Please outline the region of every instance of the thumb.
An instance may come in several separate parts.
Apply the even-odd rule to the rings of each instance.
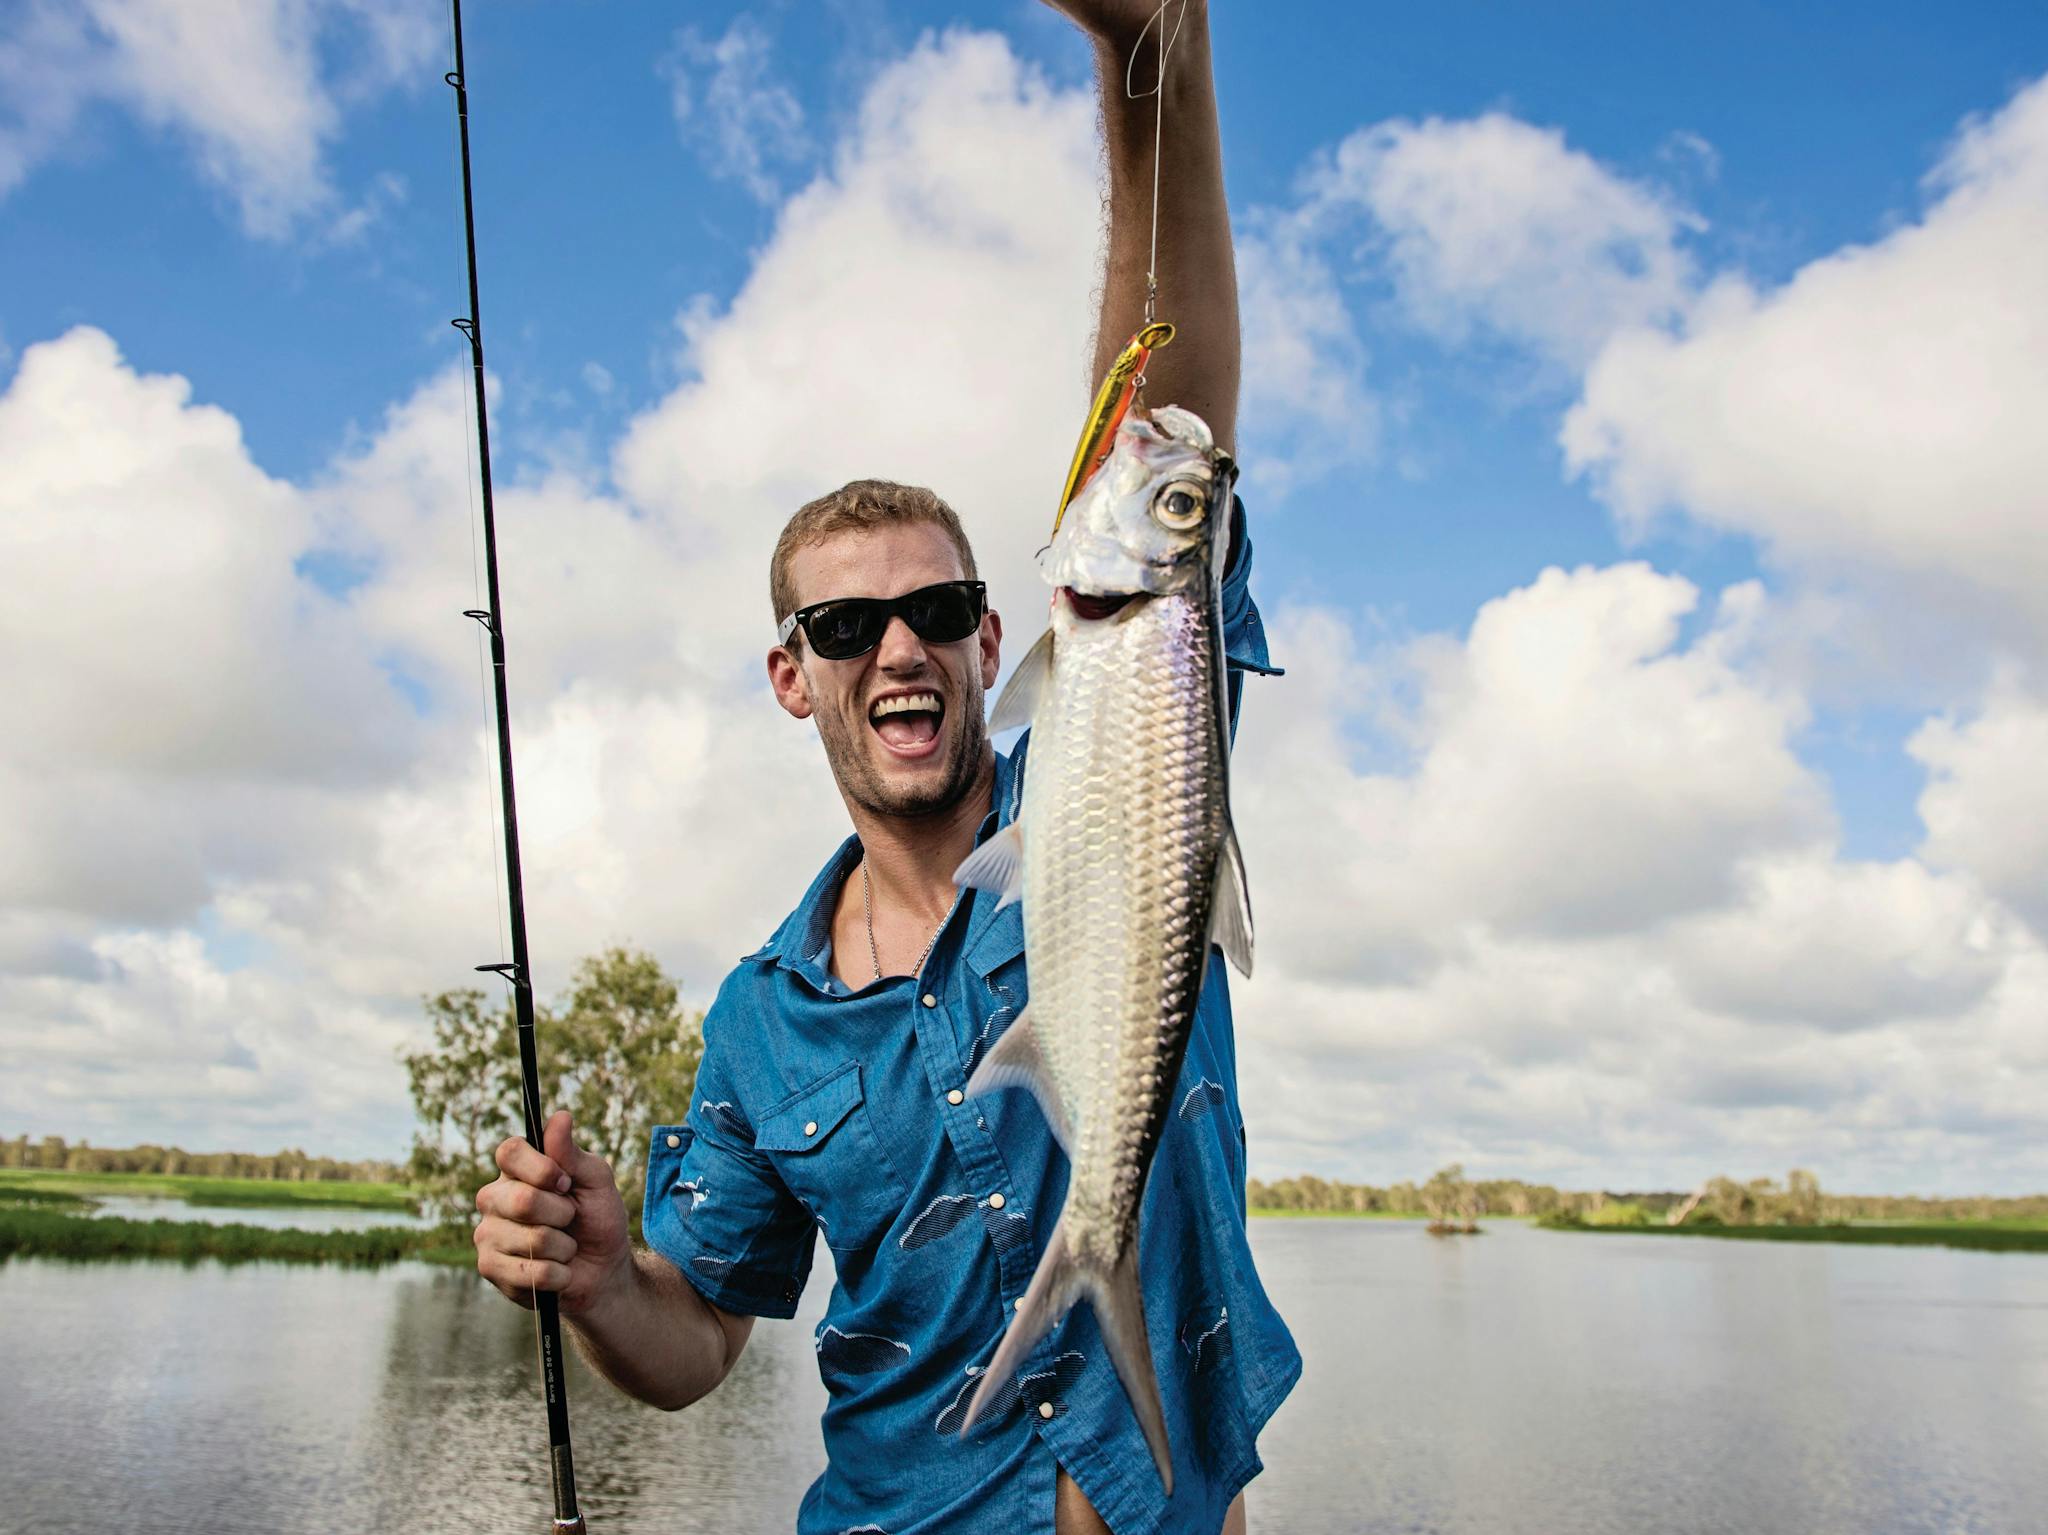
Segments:
[[[578,1146],[574,1140],[572,1116],[568,1110],[558,1110],[550,1119],[544,1129],[545,1150],[550,1159],[565,1172],[575,1186],[598,1186],[610,1168],[603,1158]]]
[[[543,1128],[543,1149],[548,1158],[573,1181],[580,1181],[579,1164],[585,1155],[576,1145],[573,1138],[572,1114],[564,1108],[551,1115]]]

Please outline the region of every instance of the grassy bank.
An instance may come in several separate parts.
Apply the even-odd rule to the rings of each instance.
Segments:
[[[1543,1221],[1547,1229],[1683,1238],[1688,1237],[1757,1241],[1920,1246],[1933,1246],[2001,1252],[2048,1252],[2048,1228],[2036,1223],[2009,1221],[1968,1222],[1964,1221],[1917,1224],[1885,1223],[1800,1226],[1654,1225],[1590,1224],[1568,1221]]]
[[[378,1265],[418,1256],[444,1261],[453,1250],[445,1233],[399,1228],[344,1232],[318,1232],[181,1221],[90,1217],[32,1205],[0,1202],[0,1260],[15,1256],[81,1259],[148,1258],[185,1260],[214,1259],[231,1263],[257,1261]]]
[[[0,1169],[0,1198],[16,1202],[21,1195],[34,1200],[48,1193],[86,1199],[115,1196],[173,1199],[200,1205],[279,1208],[325,1207],[366,1209],[410,1213],[415,1209],[414,1191],[402,1184],[331,1181],[279,1181],[163,1174],[66,1172],[35,1169]]]

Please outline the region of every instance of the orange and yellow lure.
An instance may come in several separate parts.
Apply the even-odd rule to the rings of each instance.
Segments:
[[[1135,334],[1110,367],[1095,398],[1067,474],[1053,526],[1056,535],[1067,507],[1112,451],[1115,433],[1128,411],[1152,351],[1169,344],[1176,329],[1167,322],[1149,322]]]

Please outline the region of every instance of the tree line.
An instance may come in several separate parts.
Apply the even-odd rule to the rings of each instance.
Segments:
[[[92,1146],[88,1139],[69,1144],[63,1136],[48,1135],[34,1141],[24,1133],[10,1139],[0,1139],[0,1169],[35,1169],[91,1173],[143,1173],[298,1182],[319,1181],[398,1182],[406,1173],[397,1163],[379,1160],[353,1161],[311,1156],[294,1147],[271,1154],[236,1152],[189,1152],[179,1147],[148,1144],[122,1148]]]
[[[536,1008],[536,1044],[542,1105],[571,1110],[578,1144],[610,1162],[637,1229],[652,1124],[685,1116],[702,1052],[701,1011],[682,1007],[678,983],[646,952],[615,946],[580,963],[568,988],[553,1004]],[[465,1224],[474,1214],[475,1191],[497,1175],[493,1151],[508,1136],[524,1133],[516,1020],[508,997],[496,1002],[483,991],[465,987],[427,998],[424,1003],[432,1037],[425,1048],[402,1055],[419,1124],[406,1168],[408,1179],[421,1191],[426,1209],[451,1224]]]
[[[1708,1179],[1695,1191],[1575,1191],[1514,1179],[1468,1179],[1455,1163],[1422,1183],[1354,1184],[1307,1175],[1274,1181],[1248,1180],[1246,1201],[1252,1209],[1297,1212],[1409,1215],[1468,1220],[1479,1214],[1572,1220],[1593,1218],[1604,1210],[1633,1211],[1644,1217],[1666,1218],[1681,1210],[1685,1224],[1759,1225],[1818,1225],[1870,1220],[1909,1222],[2048,1218],[2048,1195],[1940,1197],[1838,1194],[1824,1191],[1813,1172],[1794,1168],[1782,1183],[1770,1177],[1741,1181],[1723,1176]]]

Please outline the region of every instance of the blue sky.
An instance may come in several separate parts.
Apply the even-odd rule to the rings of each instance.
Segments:
[[[1270,748],[1246,765],[1258,801],[1302,798],[1294,749],[1337,758],[1329,785],[1360,840],[1245,1003],[1250,1113],[1335,1063],[1360,1084],[1355,1104],[1279,1134],[1268,1172],[1425,1173],[1432,1157],[1568,1178],[1675,1182],[1821,1160],[1824,1179],[2036,1185],[2047,1171],[2011,1105],[2043,1060],[2014,1060],[2008,1032],[2042,985],[2040,811],[2012,788],[2044,713],[2044,623],[2002,554],[2040,452],[1997,420],[2048,370],[2038,290],[2011,272],[2039,144],[2029,90],[2048,68],[2048,18],[2038,7],[1221,7],[1213,25],[1250,348],[1304,364],[1253,379],[1243,431],[1261,597],[1295,668]],[[460,407],[450,318],[464,301],[445,20],[431,5],[253,5],[231,39],[32,4],[0,61],[0,379],[35,461],[14,478],[24,517],[66,507],[22,548],[166,537],[190,610],[143,596],[141,642],[230,668],[152,691],[95,656],[65,612],[161,590],[148,563],[97,592],[79,562],[17,563],[51,602],[12,635],[54,679],[46,743],[7,771],[66,812],[25,846],[1,949],[0,1027],[33,1042],[57,1089],[24,1127],[119,1138],[147,1095],[122,1079],[109,1018],[152,1001],[138,952],[190,991],[178,1014],[204,1054],[259,1064],[196,1084],[189,1110],[147,1109],[150,1134],[375,1150],[403,1136],[396,1070],[418,991],[456,983],[470,962],[418,923],[404,958],[321,958],[336,892],[384,887],[405,840],[393,804],[468,804],[475,701],[419,605],[461,568]],[[1008,518],[1056,480],[1083,398],[1072,364],[1087,324],[1087,52],[1037,5],[788,7],[478,4],[467,18],[483,284],[499,468],[547,551],[508,579],[558,605],[516,685],[549,762],[613,763],[713,732],[778,755],[804,809],[765,872],[741,839],[676,845],[721,870],[699,911],[621,867],[619,805],[662,789],[593,770],[541,791],[565,813],[562,964],[600,941],[643,940],[691,974],[698,999],[831,844],[817,768],[736,681],[759,649],[701,596],[778,501],[825,472],[915,473],[933,438],[893,425],[931,384],[902,359],[851,365],[834,342],[854,297],[898,292],[903,336],[959,326],[882,268],[931,261],[1011,333],[970,357],[942,335],[909,348],[980,406],[1025,423],[933,481],[974,515]],[[958,200],[1041,154],[1058,174],[989,213],[1001,258],[903,254],[879,232],[891,187]],[[1775,1061],[1797,1090],[1653,1133],[1657,1104],[1732,1056]],[[1617,669],[1538,709],[1540,691],[1495,692],[1572,611]],[[189,828],[149,899],[123,897],[96,835],[153,804]],[[1656,804],[1623,806],[1568,850],[1522,833],[1642,749]],[[155,487],[200,460],[206,540],[120,531]],[[316,1085],[282,1064],[291,1042],[370,1027],[375,1059]],[[1566,977],[1540,1051],[1477,993]],[[1699,1041],[1700,1059],[1638,1051],[1600,998],[1642,981],[1644,1026]],[[1552,791],[1461,778],[1466,751],[1522,749]],[[99,423],[108,444],[50,437],[54,400],[130,400]],[[135,686],[133,739],[80,723],[94,688]],[[890,146],[985,152],[985,171],[890,164]],[[490,887],[472,835],[459,879],[415,898],[455,906]],[[1314,839],[1271,812],[1276,880]],[[1496,865],[1462,847],[1498,814],[1511,830]],[[1870,995],[1848,1023],[1801,976]],[[58,382],[29,380],[31,349],[66,342]],[[263,658],[319,668],[297,704]],[[1721,942],[1761,958],[1742,976],[1699,957]],[[1640,682],[1653,723],[1599,711]],[[189,404],[151,407],[146,381],[189,380]],[[2006,350],[1973,348],[1971,296]],[[208,406],[233,419],[239,445],[207,436]]]

